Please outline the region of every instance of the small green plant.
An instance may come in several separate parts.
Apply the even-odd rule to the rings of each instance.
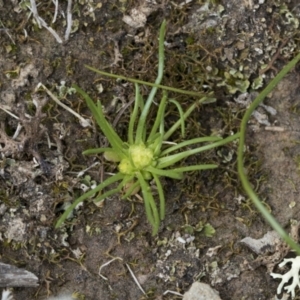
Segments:
[[[184,113],[180,104],[175,99],[168,99],[166,90],[171,90],[191,95],[199,95],[199,93],[184,91],[160,85],[163,76],[164,62],[164,49],[165,21],[161,24],[159,39],[159,54],[158,75],[154,84],[146,83],[133,79],[125,78],[135,83],[135,102],[129,121],[127,141],[123,141],[111,125],[106,121],[100,101],[96,105],[91,98],[78,86],[74,86],[78,93],[82,95],[100,128],[110,143],[110,148],[87,149],[83,154],[96,154],[103,153],[106,159],[118,164],[118,172],[104,181],[95,188],[79,197],[63,214],[57,222],[56,227],[60,226],[79,203],[92,196],[112,184],[120,182],[116,187],[105,192],[93,201],[97,202],[102,201],[107,197],[124,190],[123,198],[130,196],[136,189],[141,189],[147,218],[153,229],[153,235],[157,234],[161,220],[165,218],[165,198],[160,178],[162,176],[181,180],[184,172],[217,168],[216,164],[208,164],[179,167],[172,167],[178,162],[194,154],[220,146],[237,139],[238,135],[233,135],[223,139],[217,136],[199,137],[176,144],[168,141],[171,135],[180,127],[184,137],[185,120],[199,104],[211,99],[205,96],[193,103]],[[164,124],[166,107],[169,103],[175,105],[179,112],[180,119],[166,131]],[[157,91],[159,87],[163,89],[162,97],[158,105],[157,113],[151,128],[147,128],[147,119]],[[145,102],[140,92],[138,83],[152,85],[152,90]],[[152,194],[149,180],[153,180],[158,192],[159,200],[159,208]],[[124,77],[104,72],[88,67],[94,71],[108,76],[120,78]],[[182,150],[191,145],[193,149]],[[199,143],[207,143],[200,147]]]

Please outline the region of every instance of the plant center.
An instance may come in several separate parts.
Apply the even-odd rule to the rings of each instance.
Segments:
[[[142,170],[146,167],[152,164],[154,158],[153,151],[145,146],[144,144],[140,144],[138,145],[131,145],[128,150],[128,157],[122,159],[119,165],[119,171],[124,174],[128,174],[130,175],[137,171],[141,171]]]

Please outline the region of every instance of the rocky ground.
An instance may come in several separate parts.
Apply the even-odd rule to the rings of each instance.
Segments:
[[[157,236],[153,236],[145,215],[142,197],[134,196],[122,201],[118,195],[108,198],[98,207],[91,201],[84,202],[59,229],[54,229],[56,221],[69,203],[114,172],[115,166],[105,161],[101,155],[83,156],[82,151],[102,145],[106,142],[84,101],[70,86],[75,83],[104,105],[106,116],[120,134],[125,136],[130,108],[120,113],[134,97],[134,85],[125,81],[101,76],[85,68],[86,64],[105,71],[152,82],[156,79],[159,27],[163,20],[167,21],[165,70],[162,84],[187,90],[214,94],[216,102],[198,107],[186,122],[187,138],[218,134],[225,137],[238,131],[241,119],[247,107],[259,92],[299,50],[300,4],[295,0],[153,1],[110,0],[34,1],[0,0],[0,163],[0,262],[24,269],[38,276],[38,287],[14,287],[13,292],[15,299],[47,299],[50,295],[65,294],[77,299],[181,299],[195,280],[206,283],[215,289],[223,300],[275,299],[279,279],[272,279],[270,272],[285,273],[290,269],[277,267],[283,258],[295,256],[277,237],[246,196],[239,181],[236,168],[236,141],[212,151],[189,157],[184,164],[218,163],[219,169],[187,174],[181,182],[165,178],[163,185],[166,196],[166,215]],[[245,163],[249,179],[266,206],[293,237],[298,240],[299,202],[299,147],[300,126],[299,69],[297,66],[278,86],[257,110],[248,127]],[[53,101],[43,86],[53,93],[60,101],[91,122],[92,126],[84,127],[75,116]],[[186,109],[197,98],[169,93],[174,98]],[[169,110],[166,123],[170,124],[179,116],[176,110]],[[141,85],[141,92],[146,95],[149,89]],[[267,238],[254,242],[267,234]],[[281,299],[289,299],[285,293]]]

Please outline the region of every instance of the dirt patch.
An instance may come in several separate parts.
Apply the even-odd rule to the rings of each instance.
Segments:
[[[15,299],[46,299],[50,294],[73,293],[79,299],[182,299],[177,295],[168,291],[184,294],[193,282],[198,280],[209,284],[218,290],[222,299],[274,299],[279,281],[272,279],[264,265],[251,267],[256,255],[238,242],[246,237],[261,238],[270,228],[245,196],[236,173],[236,143],[187,159],[186,164],[219,163],[219,169],[187,174],[181,182],[164,179],[164,188],[166,195],[166,218],[161,224],[158,236],[152,237],[141,200],[135,197],[125,201],[116,196],[106,199],[101,208],[87,202],[77,209],[60,230],[55,230],[54,225],[66,205],[82,194],[84,189],[102,181],[114,168],[98,156],[82,156],[83,150],[101,145],[106,142],[97,127],[83,128],[76,118],[54,103],[42,89],[36,90],[38,83],[43,83],[67,105],[86,118],[92,117],[84,102],[69,89],[74,82],[88,92],[93,99],[101,99],[108,119],[113,123],[119,110],[134,97],[133,84],[98,76],[85,68],[85,64],[114,73],[154,82],[156,75],[158,30],[163,19],[167,19],[165,84],[189,90],[214,92],[218,102],[198,108],[187,121],[187,138],[219,133],[224,136],[237,132],[245,107],[233,99],[246,92],[250,98],[276,74],[295,53],[299,43],[298,31],[300,15],[300,7],[296,1],[229,1],[202,2],[166,1],[160,3],[141,1],[138,5],[132,1],[73,1],[73,25],[69,39],[65,41],[67,3],[58,1],[57,20],[52,23],[56,8],[52,2],[37,2],[38,13],[62,39],[62,44],[44,27],[40,28],[24,1],[0,2],[0,69],[1,107],[13,114],[0,110],[1,136],[0,200],[1,262],[24,268],[38,276],[40,284],[39,288],[14,288]],[[278,220],[288,231],[290,219],[299,220],[298,200],[299,190],[299,72],[297,68],[282,81],[264,103],[278,111],[274,116],[261,106],[258,111],[265,117],[272,132],[254,118],[249,125],[245,163],[250,179],[256,190]],[[119,133],[125,135],[128,122],[126,113],[115,126]],[[187,108],[195,99],[169,93]],[[176,111],[170,111],[165,125],[171,124],[177,116]],[[89,169],[81,178],[76,175],[97,161],[99,166]],[[131,270],[139,281],[146,294],[139,289],[132,276]],[[149,88],[141,87],[142,93],[147,94]]]

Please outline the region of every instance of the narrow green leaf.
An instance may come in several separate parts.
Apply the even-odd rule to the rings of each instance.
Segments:
[[[104,193],[100,196],[93,200],[96,204],[97,203],[104,200],[106,198],[121,191],[122,187],[123,186],[118,186],[117,188],[110,190]]]
[[[91,148],[93,149],[88,149],[82,152],[83,155],[97,154],[102,153],[108,151],[113,151],[113,148]]]
[[[152,226],[153,227],[152,234],[152,235],[156,235],[158,231],[160,222],[158,213],[156,205],[152,193],[151,195],[151,190],[148,184],[144,179],[141,173],[139,172],[138,171],[136,175],[139,181],[141,187],[144,200],[145,209],[148,220]]]
[[[217,147],[221,146],[238,138],[239,137],[239,133],[237,133],[233,135],[214,143],[209,144],[204,146],[193,149],[192,149],[175,154],[161,158],[158,161],[156,168],[163,169],[174,164],[179,161],[191,155],[198,153]]]
[[[116,152],[121,155],[123,152],[123,148],[122,146],[123,142],[117,133],[112,126],[106,119],[103,112],[102,107],[101,101],[97,101],[97,111],[100,117],[96,119],[96,120],[100,128]],[[103,130],[105,127],[105,131]]]
[[[204,137],[192,139],[180,143],[170,147],[161,152],[161,156],[163,156],[181,148],[184,147],[194,144],[205,142],[213,142],[222,140],[222,137],[212,136],[208,136],[210,137]]]
[[[156,87],[152,87],[147,100],[143,109],[140,116],[137,128],[136,137],[136,143],[138,144],[142,142],[143,142],[143,135],[145,131],[145,127],[146,119],[148,115],[151,105],[156,94],[158,88]],[[158,74],[156,79],[155,84],[160,84],[163,76],[164,62],[164,39],[165,33],[166,21],[164,20],[161,25],[159,35],[159,48],[158,69]]]
[[[296,251],[299,256],[300,254],[300,247],[285,231],[276,220],[268,211],[262,203],[252,188],[250,183],[245,173],[243,161],[245,139],[245,135],[248,121],[253,112],[262,101],[276,86],[283,78],[300,60],[300,52],[297,56],[286,65],[257,97],[250,106],[247,110],[242,120],[240,128],[240,135],[238,153],[238,173],[241,180],[243,186],[246,192],[253,202],[257,208],[272,227],[289,246]]]
[[[140,90],[138,84],[135,84],[135,102],[133,111],[130,117],[130,120],[128,130],[128,140],[129,144],[133,144],[134,142],[134,126],[137,118],[138,112],[138,110],[140,106],[141,99]]]
[[[214,169],[218,167],[218,165],[212,164],[205,164],[201,165],[196,165],[184,167],[177,168],[171,169],[172,171],[179,172],[186,172],[198,170],[201,170]]]
[[[66,210],[60,217],[57,222],[55,226],[55,228],[57,228],[61,226],[62,224],[70,214],[75,207],[80,203],[87,199],[88,198],[93,196],[93,195],[101,190],[107,186],[111,184],[124,178],[124,175],[120,173],[118,173],[110,177],[100,184],[95,188],[92,190],[87,192],[80,197],[75,200]]]
[[[165,216],[165,198],[163,188],[159,179],[159,176],[155,175],[157,174],[152,174],[155,181],[156,186],[158,191],[160,202],[160,219],[163,220],[164,220]]]
[[[122,197],[122,199],[126,199],[127,197],[131,196],[132,192],[137,188],[138,188],[140,184],[139,185],[139,181],[137,181],[131,185],[126,192]]]
[[[167,94],[164,90],[163,92],[163,96],[160,102],[155,121],[151,129],[151,131],[147,140],[148,143],[152,141],[154,136],[157,134],[161,123],[164,118],[166,105],[167,101]]]
[[[151,172],[149,173],[155,174],[161,176],[163,176],[175,179],[182,179],[183,175],[180,172],[172,170],[164,170],[152,167],[153,166],[149,166],[144,170]]]
[[[204,97],[199,100],[194,102],[187,110],[183,115],[183,120],[185,121],[186,119],[197,106],[202,103],[206,101],[208,97]],[[174,132],[182,123],[182,121],[180,118],[178,121],[174,123],[171,127],[164,135],[163,140],[166,141],[169,139],[169,138]]]
[[[98,101],[97,107],[93,101],[86,92],[85,92],[80,88],[77,85],[73,84],[73,86],[76,90],[79,94],[80,93],[85,100],[94,117],[100,128],[101,129],[113,148],[119,153],[121,154],[122,152],[122,141],[111,125],[108,123],[103,113],[101,103]]]
[[[201,97],[201,98],[205,96],[205,95],[206,94],[193,91],[189,91],[178,89],[173,87],[165,86],[160,84],[152,83],[133,78],[128,77],[120,75],[114,74],[97,69],[87,65],[84,65],[86,68],[101,75],[117,79],[120,79],[134,83],[136,83],[142,85],[159,88],[163,90],[171,91],[177,93],[188,95],[192,96]],[[212,99],[210,96],[209,100]]]
[[[150,145],[151,149],[153,150],[154,156],[155,157],[161,156],[160,155],[162,143],[162,136],[164,136],[160,133],[158,133],[156,137],[155,135],[155,139]]]
[[[123,179],[116,188],[108,191],[104,193],[100,196],[93,200],[96,203],[101,201],[108,197],[121,191],[122,189],[126,184],[133,176],[129,178],[127,177],[129,176],[125,176]]]
[[[185,135],[185,120],[183,111],[181,106],[178,101],[174,100],[176,99],[172,99],[168,101],[172,102],[171,103],[175,104],[175,105],[177,108],[180,116],[179,120],[181,125],[181,132],[183,138]]]
[[[147,140],[147,144],[145,145],[150,146],[154,143],[158,143],[157,140],[161,137],[161,133],[158,132],[152,136],[152,138]]]

